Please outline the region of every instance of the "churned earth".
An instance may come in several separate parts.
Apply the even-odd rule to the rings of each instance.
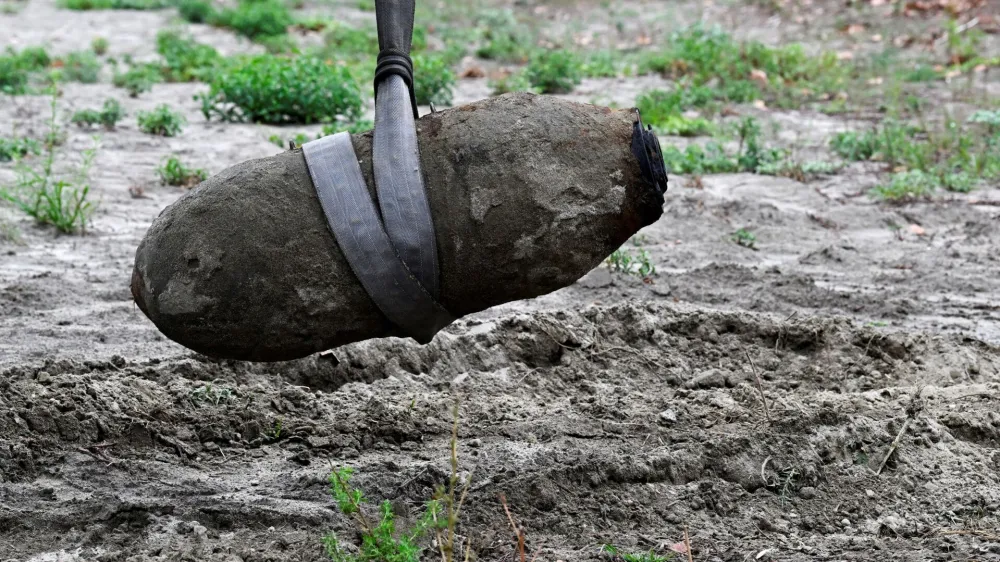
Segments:
[[[291,129],[204,121],[193,96],[204,84],[162,84],[132,100],[104,79],[96,85],[66,84],[57,105],[61,117],[116,96],[131,115],[165,102],[185,113],[189,125],[174,139],[143,135],[131,119],[101,137],[91,180],[100,206],[85,236],[57,236],[3,206],[0,215],[20,233],[0,242],[0,560],[322,560],[322,535],[333,531],[350,543],[357,536],[327,491],[331,467],[350,466],[367,497],[391,500],[403,522],[415,519],[435,487],[448,479],[454,404],[458,399],[459,473],[472,479],[460,530],[480,560],[519,560],[501,496],[526,534],[529,554],[540,561],[614,560],[601,545],[686,559],[685,532],[692,560],[1000,560],[1000,201],[998,185],[896,206],[866,196],[879,179],[872,164],[856,164],[804,181],[745,173],[672,178],[662,218],[634,238],[659,270],[647,280],[598,268],[569,288],[526,302],[513,303],[458,321],[425,346],[397,339],[367,341],[291,363],[259,364],[212,360],[192,353],[162,337],[132,302],[128,287],[135,249],[156,214],[184,192],[155,182],[154,169],[171,153],[213,174],[240,161],[278,152],[268,137]],[[113,55],[151,56],[157,30],[175,25],[175,10],[67,12],[48,0],[29,0],[19,12],[0,14],[0,47],[47,44],[55,54],[85,48],[96,34],[108,37]],[[702,18],[732,26],[735,35],[771,41],[774,34],[847,48],[842,37],[823,38],[815,19],[758,5],[701,5],[625,2],[619,8],[653,14],[650,30],[689,24]],[[832,116],[808,110],[782,111],[746,106],[738,110],[782,125],[772,140],[801,153],[827,155],[830,134],[857,126],[865,116]],[[670,83],[657,76],[586,80],[567,98],[628,107],[641,92]],[[46,96],[7,96],[0,105],[1,132],[44,137],[51,101]],[[547,7],[554,25],[610,26],[599,6],[556,2]],[[195,36],[228,54],[260,49],[223,30],[188,24]],[[95,142],[91,133],[67,127],[61,166]],[[486,77],[459,80],[455,105],[489,96]],[[350,5],[312,6],[357,22],[373,16]],[[754,250],[734,243],[730,235],[742,227],[756,233]],[[958,105],[949,91],[927,87],[927,98]],[[829,25],[842,8],[817,1]],[[14,178],[13,167],[3,164],[0,183]],[[988,80],[983,90],[994,97],[1000,88]],[[689,141],[662,136],[663,145]]]

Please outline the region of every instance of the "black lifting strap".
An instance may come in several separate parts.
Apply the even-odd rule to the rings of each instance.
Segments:
[[[359,280],[380,310],[405,333],[423,344],[455,319],[437,302],[440,291],[436,237],[420,165],[416,133],[417,108],[413,88],[413,66],[409,54],[413,31],[414,0],[375,0],[380,50],[375,80],[376,102],[373,159],[375,183],[381,221],[364,182],[349,135],[335,135],[305,144],[302,149],[329,224],[341,249]]]

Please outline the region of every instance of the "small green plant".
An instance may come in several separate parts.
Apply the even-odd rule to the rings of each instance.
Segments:
[[[359,119],[351,122],[340,122],[332,124],[327,124],[322,127],[322,132],[317,138],[324,136],[335,134],[339,132],[347,132],[351,134],[357,134],[369,131],[374,128],[374,123],[370,120]]]
[[[286,4],[281,0],[241,0],[235,8],[226,9],[218,13],[213,19],[213,23],[230,28],[242,35],[254,40],[286,34],[288,28],[294,21]]]
[[[181,131],[186,121],[182,114],[173,110],[166,104],[161,104],[151,111],[140,111],[137,116],[139,129],[148,134],[164,136],[170,137],[178,135]]]
[[[623,553],[616,547],[606,543],[601,549],[612,556],[614,562],[666,562],[677,559],[676,555],[672,553],[666,557],[658,555],[652,550],[642,553]]]
[[[48,67],[52,61],[46,50],[40,47],[32,47],[17,51],[9,46],[0,57],[0,93],[12,95],[20,95],[28,92],[32,75]]]
[[[45,155],[39,167],[35,168],[22,163],[17,170],[17,179],[11,187],[0,187],[0,199],[6,200],[41,224],[54,226],[58,231],[65,233],[84,232],[96,205],[88,199],[90,189],[88,177],[96,152],[96,148],[84,150],[82,162],[67,179],[56,177],[54,173],[55,143],[47,143]],[[52,95],[48,138],[55,138],[60,135],[56,121],[57,109],[57,94]]]
[[[202,111],[207,119],[216,118],[225,121],[246,121],[274,124],[302,124],[336,122],[339,116],[350,121],[360,116],[362,105],[360,88],[346,67],[329,64],[318,57],[302,56],[291,59],[268,55],[260,55],[239,60],[216,74],[209,92],[196,97],[202,104]]]
[[[525,73],[519,71],[505,74],[495,79],[490,79],[488,82],[492,95],[498,95],[510,92],[530,92],[534,90]]]
[[[656,274],[656,269],[647,250],[641,249],[636,255],[626,248],[620,248],[612,253],[606,260],[607,265],[610,270],[614,272],[626,275],[635,275],[644,279],[648,279]]]
[[[937,178],[920,170],[910,170],[893,174],[887,184],[877,186],[871,190],[872,196],[878,199],[887,201],[898,202],[922,198],[930,195],[936,188],[938,184]]]
[[[332,534],[326,535],[323,540],[327,555],[336,562],[419,562],[423,548],[419,547],[420,540],[435,528],[437,518],[441,512],[441,505],[435,501],[429,502],[424,513],[409,532],[399,532],[396,527],[396,520],[391,503],[387,500],[380,504],[378,510],[379,517],[375,522],[365,514],[367,500],[361,491],[350,486],[353,469],[344,467],[333,471],[330,475],[331,493],[336,501],[341,512],[352,517],[361,532],[362,541],[358,554],[351,554],[343,546],[338,538]]]
[[[279,440],[283,433],[283,422],[282,418],[277,418],[274,422],[270,433],[270,437],[274,440]]]
[[[582,64],[575,54],[566,50],[543,50],[532,56],[529,64],[525,71],[529,82],[543,93],[570,93],[576,85],[580,84],[582,77]]]
[[[154,84],[162,82],[162,75],[159,65],[147,64],[134,64],[126,71],[122,73],[115,72],[113,79],[113,84],[117,87],[125,88],[130,97],[136,97],[140,94],[150,91]]]
[[[189,395],[190,401],[196,404],[207,403],[217,406],[230,403],[235,397],[235,392],[228,388],[224,387],[219,387],[210,382],[191,391]]]
[[[925,64],[918,64],[904,72],[902,76],[903,80],[910,82],[928,82],[935,81],[943,77],[943,73],[937,70],[933,67]]]
[[[322,54],[334,60],[355,61],[368,59],[378,54],[377,30],[372,27],[352,27],[335,21],[326,31],[324,36],[325,48]]]
[[[170,0],[59,0],[59,6],[66,9],[83,11],[90,10],[104,10],[109,9],[132,10],[152,10],[165,8],[170,6]]]
[[[519,23],[513,11],[509,9],[486,11],[480,14],[477,24],[479,44],[475,54],[481,58],[506,62],[519,63],[527,61],[530,50],[535,45],[535,40],[530,30],[525,26]]]
[[[756,249],[756,244],[757,238],[755,234],[744,228],[741,228],[732,234],[731,239],[739,245],[751,249]]]
[[[440,105],[451,105],[456,81],[455,75],[443,57],[418,54],[413,56],[414,72],[414,93],[418,104],[425,105],[431,104]]]
[[[668,145],[663,151],[664,161],[667,168],[675,173],[700,175],[715,173],[749,172],[760,173],[783,159],[784,154],[781,150],[764,146],[761,137],[761,128],[754,118],[748,117],[739,122],[735,131],[739,142],[736,154],[730,155],[715,141],[708,142],[704,147],[696,144],[688,145],[684,150]]]
[[[166,80],[172,82],[186,82],[202,79],[219,66],[222,59],[216,49],[208,45],[196,43],[191,36],[184,36],[177,32],[164,30],[157,33],[157,51],[164,59],[163,75]]]
[[[91,127],[100,125],[109,130],[114,129],[116,125],[126,114],[120,103],[112,98],[106,99],[101,109],[86,109],[75,112],[71,118],[71,122],[81,127]]]
[[[754,41],[741,44],[719,28],[709,28],[700,24],[672,33],[665,49],[652,51],[639,61],[639,73],[659,72],[676,79],[684,79],[692,86],[710,87],[713,96],[720,100],[743,103],[762,97],[786,106],[797,106],[806,98],[838,94],[850,76],[851,69],[830,52],[815,56],[807,55],[801,45],[791,45],[773,48]]]
[[[37,155],[41,153],[42,146],[37,140],[25,137],[15,138],[6,138],[0,137],[0,162],[15,160],[19,160],[28,155]]]
[[[69,54],[56,60],[54,64],[53,77],[54,81],[68,80],[84,83],[97,83],[102,64],[93,51],[81,51]]]
[[[949,63],[954,66],[961,66],[971,63],[978,63],[981,59],[981,44],[984,38],[983,30],[961,26],[953,19],[947,22],[945,31],[947,40]]]
[[[821,176],[830,175],[836,172],[841,167],[832,163],[821,161],[812,161],[800,162],[786,159],[780,161],[765,163],[758,168],[757,173],[765,175],[771,175],[790,178],[801,182],[805,182]]]
[[[659,132],[666,135],[697,136],[709,133],[711,129],[711,123],[700,117],[688,117],[682,114],[685,105],[689,102],[685,99],[684,94],[692,91],[683,89],[670,92],[655,90],[642,95],[637,100],[636,105],[644,122],[650,124]]]
[[[890,119],[871,130],[862,132],[848,131],[839,133],[831,139],[831,148],[847,161],[879,161],[895,173],[888,183],[877,188],[873,193],[878,198],[897,201],[925,196],[937,187],[960,192],[972,191],[982,180],[990,180],[1000,177],[1000,116],[988,111],[976,111],[964,125],[949,117],[942,125],[914,127]]]
[[[443,562],[471,559],[471,544],[466,542],[464,552],[456,532],[462,507],[468,493],[471,476],[462,481],[458,474],[458,405],[456,401],[450,449],[451,474],[447,484],[437,487],[433,499],[426,503],[424,512],[407,531],[398,530],[391,502],[385,500],[378,507],[378,520],[373,520],[368,514],[372,507],[362,491],[351,486],[350,481],[354,473],[353,468],[343,467],[334,469],[329,476],[330,492],[342,513],[352,518],[361,536],[361,544],[356,554],[350,552],[336,535],[328,534],[322,539],[328,556],[336,562],[417,562],[428,559],[422,556],[425,549],[422,544],[433,535],[438,555]]]
[[[207,178],[207,174],[204,169],[190,168],[185,165],[175,156],[170,156],[163,165],[157,168],[157,174],[165,185],[186,187],[188,188],[193,187],[203,181]]]
[[[617,77],[621,74],[620,55],[614,51],[606,50],[589,52],[585,57],[581,67],[583,76],[594,78],[613,78]]]
[[[99,36],[94,38],[91,43],[91,50],[97,55],[102,56],[106,54],[109,47],[109,43],[107,39]]]
[[[216,11],[211,0],[180,0],[177,4],[179,15],[186,21],[190,23],[210,23],[215,17]]]

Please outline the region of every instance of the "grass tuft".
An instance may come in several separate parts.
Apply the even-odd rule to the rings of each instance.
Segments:
[[[16,208],[35,219],[40,224],[53,226],[61,233],[83,233],[96,207],[88,198],[90,190],[88,175],[96,154],[96,148],[82,151],[82,162],[66,177],[57,177],[54,170],[55,158],[55,143],[46,143],[46,152],[39,167],[32,167],[21,161],[17,169],[17,178],[13,185],[0,187],[0,199],[8,201]],[[60,136],[56,123],[57,107],[57,95],[52,95],[48,138],[56,138]]]
[[[290,59],[269,54],[239,59],[216,73],[209,92],[198,96],[206,119],[216,118],[225,121],[245,121],[274,124],[303,124],[336,122],[340,116],[350,121],[360,116],[362,105],[359,85],[344,66],[330,64],[315,56],[302,56]]]
[[[182,114],[171,109],[169,105],[165,104],[161,104],[151,111],[140,111],[137,116],[139,129],[147,134],[171,137],[180,134],[186,121]]]
[[[190,168],[184,164],[175,156],[170,156],[163,165],[157,168],[157,174],[163,184],[173,186],[179,186],[189,188],[196,186],[207,178],[207,174],[204,169]]]
[[[127,115],[118,101],[112,98],[108,98],[103,104],[102,109],[86,109],[75,112],[71,118],[71,122],[81,127],[92,127],[98,125],[102,126],[108,130],[113,130],[118,122]]]
[[[0,93],[12,95],[20,95],[28,92],[32,76],[36,73],[45,69],[51,64],[52,60],[45,49],[41,47],[32,47],[17,51],[9,46],[0,57]]]
[[[184,35],[176,31],[162,30],[157,35],[157,52],[164,58],[164,65],[161,71],[165,80],[169,82],[186,82],[200,80],[206,77],[221,64],[222,58],[215,48],[208,45],[197,43],[192,37]]]
[[[287,5],[281,0],[241,0],[235,8],[224,9],[212,18],[211,23],[232,29],[238,33],[254,40],[259,40],[270,37],[285,35],[288,28],[294,21]]]
[[[456,76],[443,57],[416,53],[413,57],[414,71],[414,93],[418,104],[425,105],[431,104],[440,105],[452,105],[453,93],[456,82]]]

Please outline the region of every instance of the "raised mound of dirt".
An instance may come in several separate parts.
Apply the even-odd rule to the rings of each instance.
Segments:
[[[185,356],[167,360],[53,361],[9,368],[0,377],[0,553],[12,560],[305,560],[322,558],[321,535],[332,530],[349,540],[355,535],[326,490],[330,465],[355,467],[355,483],[373,499],[389,498],[406,519],[447,477],[453,399],[460,396],[460,465],[474,476],[461,531],[471,537],[481,560],[512,560],[513,546],[499,494],[527,530],[528,545],[546,560],[600,560],[605,542],[630,550],[666,549],[689,531],[694,560],[795,559],[989,559],[1000,556],[1000,540],[990,534],[1000,510],[1000,417],[994,402],[1000,387],[1000,349],[956,336],[887,334],[842,320],[807,320],[649,304],[624,303],[569,312],[533,312],[458,322],[425,347],[394,339],[365,342],[293,363],[258,365]]]

